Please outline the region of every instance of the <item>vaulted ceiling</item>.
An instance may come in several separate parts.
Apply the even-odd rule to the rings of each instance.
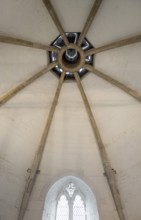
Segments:
[[[54,0],[50,1],[34,0],[0,0],[0,7],[0,125],[0,220],[22,220],[24,215],[24,220],[40,220],[42,216],[46,195],[51,185],[60,178],[69,175],[78,177],[86,182],[93,191],[96,197],[100,220],[141,220],[140,206],[141,200],[141,125],[141,18],[141,0],[123,0],[86,0]],[[61,78],[56,77],[51,70],[58,62],[50,64],[49,51],[56,50],[59,58],[60,50],[49,46],[61,33],[66,45],[67,38],[64,32],[82,32],[89,14],[90,14],[86,28],[90,26],[84,35],[94,47],[91,51],[87,51],[87,55],[91,53],[95,54],[93,66],[86,66],[89,71],[81,80],[76,70],[74,74],[74,80],[63,80],[63,73]],[[33,182],[30,193],[26,191],[28,187],[29,181]],[[59,21],[63,28],[60,30]],[[36,153],[41,156],[35,158]],[[23,197],[27,194],[28,200]],[[59,16],[57,21],[55,15]],[[43,154],[40,150],[42,146]]]

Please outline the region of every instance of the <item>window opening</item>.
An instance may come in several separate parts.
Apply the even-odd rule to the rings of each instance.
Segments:
[[[85,209],[84,202],[80,196],[81,195],[77,195],[75,198],[74,202],[73,203],[73,220],[85,220],[86,218],[85,219],[86,214]]]
[[[57,206],[56,216],[56,220],[69,220],[69,209],[67,197],[64,195],[62,195],[59,200]]]
[[[62,190],[61,194],[58,199],[57,204],[56,215],[56,219],[54,220],[86,220],[86,215],[85,202],[81,195],[81,193],[74,184],[75,183],[70,182],[65,188],[65,189]]]
[[[42,220],[99,220],[99,215],[97,207],[97,204],[95,196],[92,191],[87,184],[80,179],[76,177],[72,176],[67,176],[62,178],[52,185],[47,194],[44,207],[43,213]]]

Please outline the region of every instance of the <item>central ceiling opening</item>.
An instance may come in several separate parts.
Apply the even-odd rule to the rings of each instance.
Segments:
[[[60,77],[62,72],[65,71],[65,79],[70,80],[70,79],[73,80],[74,79],[74,75],[73,72],[78,72],[78,73],[80,77],[81,78],[88,73],[88,69],[87,71],[83,66],[84,64],[88,64],[93,66],[94,59],[94,55],[92,55],[84,56],[84,51],[86,51],[93,48],[92,44],[85,38],[80,46],[77,45],[80,34],[79,32],[67,32],[65,34],[68,40],[69,44],[70,45],[65,46],[65,43],[61,35],[58,36],[51,44],[51,45],[60,49],[60,52],[58,53],[54,51],[49,52],[49,56],[50,62],[51,63],[55,61],[59,60],[59,64],[53,68],[53,72],[56,76]]]

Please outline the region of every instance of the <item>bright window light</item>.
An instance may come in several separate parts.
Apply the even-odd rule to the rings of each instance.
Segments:
[[[60,195],[57,203],[56,216],[56,220],[86,220],[86,214],[84,202],[81,196],[80,195],[78,190],[75,185],[72,182],[68,184],[63,191],[61,197]]]
[[[86,219],[85,216],[86,216],[84,202],[80,196],[78,195],[77,195],[74,200],[73,205],[73,220],[85,220]]]
[[[67,199],[65,195],[62,195],[59,200],[58,202],[56,216],[56,220],[69,220],[69,208]]]

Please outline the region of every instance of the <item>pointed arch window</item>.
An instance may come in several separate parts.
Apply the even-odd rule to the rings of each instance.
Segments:
[[[54,220],[86,220],[86,212],[85,201],[84,197],[80,191],[76,187],[74,184],[74,183],[71,182],[64,188],[58,197],[57,205],[56,210],[56,219]]]
[[[73,202],[73,220],[86,220],[86,215],[84,202],[81,197],[80,195],[76,195],[76,196]]]
[[[64,195],[61,195],[60,199],[58,201],[56,213],[56,220],[69,220],[69,208],[68,201],[66,195],[62,194]]]
[[[47,194],[45,202],[42,220],[99,220],[99,216],[96,199],[94,194],[87,184],[80,179],[76,177],[72,176],[67,176],[60,179],[52,185]]]

